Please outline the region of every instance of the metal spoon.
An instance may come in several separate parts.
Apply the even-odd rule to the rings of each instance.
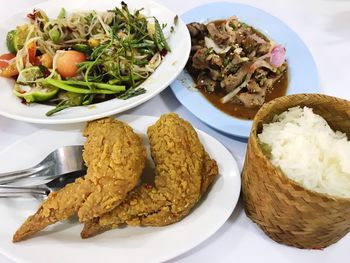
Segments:
[[[0,186],[0,197],[16,197],[26,195],[36,196],[40,196],[44,197],[48,196],[51,192],[56,191],[64,187],[66,184],[74,182],[76,178],[84,176],[86,171],[81,170],[73,172],[64,174],[52,180],[47,183],[34,186],[25,187],[11,186],[6,185]]]
[[[26,169],[16,171],[12,172],[0,173],[0,184],[8,183],[15,181],[19,179],[30,177],[41,177],[50,176],[50,178],[54,178],[60,175],[73,172],[75,171],[86,170],[86,167],[83,160],[82,155],[83,146],[79,145],[73,145],[69,146],[64,146],[57,149],[52,152],[42,161],[33,167]]]

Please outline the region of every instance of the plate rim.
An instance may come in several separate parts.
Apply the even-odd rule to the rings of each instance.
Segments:
[[[198,91],[190,90],[193,84],[192,78],[189,83],[184,84],[185,80],[187,81],[189,77],[187,70],[185,68],[172,83],[170,86],[173,93],[179,102],[202,122],[218,131],[227,135],[239,138],[246,139],[249,137],[250,129],[252,124],[252,120],[245,120],[234,117],[219,110],[208,101]],[[312,87],[305,87],[307,93],[321,93],[321,84],[317,66],[310,50],[305,43],[293,29],[282,20],[264,10],[248,4],[221,1],[217,2],[207,3],[198,5],[182,13],[180,17],[182,18],[185,23],[189,23],[187,16],[190,16],[196,12],[211,8],[232,9],[241,7],[256,13],[260,16],[265,16],[275,21],[281,27],[288,30],[293,35],[292,39],[302,48],[307,62],[311,67],[308,82],[313,82]],[[198,105],[195,105],[194,100],[203,104],[215,113],[215,117],[218,117],[228,123],[233,122],[235,123],[232,125],[228,125],[224,127],[216,123],[216,119],[212,119],[208,118],[208,110],[204,113],[198,109]],[[289,67],[288,74],[288,83],[287,94],[304,93],[304,91],[300,90],[294,91],[295,87],[290,87],[291,80],[290,73],[295,70]],[[235,13],[233,11],[232,15],[236,15],[241,19],[239,14],[240,10]],[[207,17],[200,20],[209,21],[213,19]],[[292,78],[292,80],[300,78]],[[191,87],[185,86],[187,85],[191,85]],[[252,25],[256,28],[258,26]],[[258,30],[267,31],[261,29]],[[190,95],[191,99],[188,98]],[[291,60],[295,61],[296,59]]]
[[[201,130],[195,128],[195,129],[199,136],[203,136],[207,140],[211,140],[212,147],[217,146],[221,147],[220,151],[224,150],[226,155],[230,160],[230,167],[226,168],[233,173],[227,175],[235,185],[235,190],[230,193],[227,192],[232,199],[226,205],[226,212],[224,217],[221,217],[220,222],[216,226],[212,228],[210,232],[206,229],[206,235],[193,241],[186,247],[180,247],[173,251],[173,253],[169,253],[165,256],[160,256],[155,260],[163,261],[175,258],[191,250],[210,238],[214,234],[221,228],[232,214],[237,206],[241,190],[241,180],[240,173],[237,162],[231,152],[218,140],[209,134]],[[115,118],[131,124],[134,130],[133,123],[135,120],[140,122],[153,123],[158,120],[158,117],[141,115],[127,114]],[[37,136],[43,133],[50,133],[50,129],[43,129],[37,131],[10,145],[0,152],[2,155],[13,148],[15,148],[24,143],[32,136]],[[16,260],[23,261],[23,257],[19,258],[12,253],[5,250],[4,248],[0,248],[0,253],[11,259]],[[68,129],[73,134],[81,133],[81,129],[83,128],[80,124],[78,128]],[[57,132],[63,132],[65,131],[59,130]],[[28,246],[32,246],[35,244],[31,244]],[[136,131],[138,130],[136,126]]]

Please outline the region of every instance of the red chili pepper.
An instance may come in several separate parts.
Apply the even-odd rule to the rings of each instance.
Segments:
[[[33,9],[33,12],[28,14],[27,15],[28,18],[32,20],[35,20],[38,12],[37,11],[36,9]]]
[[[166,53],[167,55],[167,50],[166,49],[162,49],[164,50],[160,51],[160,54],[162,58],[165,57]]]
[[[33,66],[37,66],[41,64],[40,60],[37,56],[36,58],[36,44],[34,41],[30,43],[28,47],[28,53],[29,61]]]
[[[51,73],[48,68],[44,67],[46,66],[39,65],[40,69],[43,74],[45,78],[49,76]]]

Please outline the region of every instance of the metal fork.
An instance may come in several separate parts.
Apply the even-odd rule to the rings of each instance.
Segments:
[[[28,186],[30,187],[22,186],[24,187],[12,186],[4,185],[0,186],[0,197],[16,197],[25,195],[38,196],[44,197],[48,196],[51,192],[56,191],[64,187],[66,184],[74,182],[76,178],[80,177],[85,175],[85,171],[83,170],[73,172],[64,174],[52,180],[47,183],[34,186]]]
[[[68,173],[71,173],[75,171],[86,170],[86,167],[83,160],[82,155],[83,146],[79,145],[73,145],[69,146],[64,146],[57,149],[50,153],[46,158],[36,165],[30,168],[16,171],[12,172],[0,173],[0,184],[12,182],[21,179],[29,177],[44,177],[48,176],[51,178],[55,178],[60,175]]]

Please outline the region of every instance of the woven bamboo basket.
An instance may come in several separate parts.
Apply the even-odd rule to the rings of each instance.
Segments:
[[[242,188],[245,210],[246,214],[271,238],[279,243],[301,248],[324,248],[336,242],[350,231],[350,198],[339,198],[314,192],[304,188],[284,175],[282,171],[274,166],[264,154],[259,144],[257,134],[262,131],[262,124],[271,122],[273,117],[294,106],[307,106],[313,108],[314,112],[324,117],[332,128],[344,132],[350,139],[350,102],[333,97],[317,94],[298,94],[278,98],[264,105],[255,116],[248,143],[247,152],[243,171]]]

